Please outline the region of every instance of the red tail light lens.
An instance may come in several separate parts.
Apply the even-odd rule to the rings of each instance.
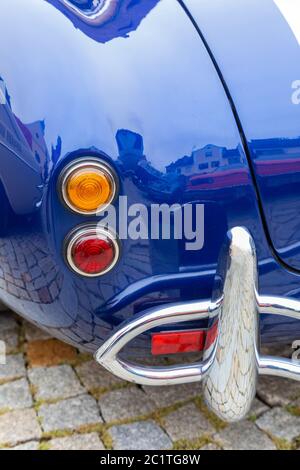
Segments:
[[[73,270],[82,275],[93,277],[103,275],[113,268],[117,261],[119,256],[119,246],[117,241],[111,233],[104,229],[100,229],[96,226],[89,226],[87,227],[82,227],[70,236],[68,237],[67,248],[67,261]]]
[[[93,274],[101,272],[105,270],[112,262],[114,258],[114,247],[109,240],[100,239],[96,239],[92,237],[89,237],[78,241],[73,248],[72,253],[75,265],[82,271],[89,274]]]

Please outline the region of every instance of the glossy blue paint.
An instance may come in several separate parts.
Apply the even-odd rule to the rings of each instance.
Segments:
[[[186,0],[185,3],[201,30],[211,49],[229,89],[237,110],[246,138],[252,166],[262,204],[262,210],[271,243],[282,262],[296,270],[300,270],[300,106],[297,90],[300,85],[300,23],[291,20],[293,16],[292,3],[272,0],[247,0],[243,2],[228,1],[222,16],[215,13],[222,9],[222,1],[202,2],[195,0]],[[286,6],[282,11],[278,6]]]
[[[120,9],[102,23],[87,26],[87,20],[58,1],[4,0],[1,5],[0,28],[0,69],[2,91],[0,109],[0,159],[5,165],[0,164],[1,189],[0,297],[21,315],[47,329],[54,335],[93,352],[120,322],[151,305],[210,296],[213,276],[220,247],[227,230],[236,225],[244,225],[251,231],[257,245],[260,269],[260,286],[262,293],[299,297],[299,275],[286,269],[274,258],[264,231],[255,188],[238,126],[222,82],[198,32],[179,2],[173,0],[120,2]],[[203,250],[188,253],[184,248],[184,240],[122,240],[122,258],[115,269],[99,279],[85,279],[70,271],[63,259],[64,238],[75,226],[88,221],[98,221],[97,217],[83,217],[70,212],[62,204],[57,192],[57,179],[62,168],[73,159],[88,155],[103,159],[113,166],[120,180],[120,195],[127,195],[129,204],[141,202],[149,206],[152,202],[205,203],[205,241]],[[289,320],[274,319],[272,325],[262,318],[262,340],[284,341],[294,337],[300,326]],[[146,335],[132,350],[147,354],[150,344]],[[128,21],[123,35],[124,16]]]

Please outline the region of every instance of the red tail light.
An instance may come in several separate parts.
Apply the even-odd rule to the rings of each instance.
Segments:
[[[210,347],[216,339],[218,324],[216,323],[208,330],[200,330],[186,331],[168,332],[156,333],[152,335],[151,351],[153,355],[166,355],[191,352],[200,352]]]
[[[119,247],[118,243],[111,233],[104,229],[100,229],[96,226],[89,225],[80,228],[74,233],[69,236],[67,244],[67,260],[71,268],[79,274],[91,277],[102,275],[108,272],[117,262],[119,255]]]

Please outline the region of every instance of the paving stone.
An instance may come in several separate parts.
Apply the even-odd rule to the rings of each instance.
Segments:
[[[11,312],[1,312],[0,315],[0,332],[11,331],[19,328],[17,321],[14,318]]]
[[[28,360],[31,367],[42,367],[55,365],[59,365],[65,363],[71,363],[75,361],[77,357],[77,353],[75,348],[56,339],[49,339],[47,340],[40,340],[29,342],[26,349],[27,355]]]
[[[35,411],[31,409],[26,410],[19,410],[6,413],[0,416],[0,442],[2,445],[5,444],[12,446],[16,445],[23,442],[35,440],[39,440],[42,434],[36,415]]]
[[[285,406],[300,396],[300,383],[298,382],[282,378],[274,377],[261,377],[258,383],[257,396],[266,403],[270,406]]]
[[[216,444],[212,443],[209,443],[207,444],[199,449],[199,450],[204,451],[212,451],[221,450]]]
[[[6,353],[9,354],[16,352],[19,346],[19,335],[20,329],[18,324],[10,312],[0,312],[0,340],[5,342],[6,349]]]
[[[13,409],[19,409],[31,407],[33,403],[28,381],[24,378],[18,380],[1,385],[0,386],[0,410]]]
[[[93,360],[84,363],[76,367],[75,369],[82,382],[88,391],[99,389],[103,390],[107,390],[113,387],[120,385],[120,386],[127,383],[119,378],[113,375],[108,372],[95,361]]]
[[[107,393],[101,396],[98,403],[103,417],[106,422],[120,421],[121,420],[136,418],[142,416],[148,415],[155,410],[155,405],[153,402],[143,391],[136,387],[129,387],[124,389],[116,390]]]
[[[214,436],[214,440],[220,443],[220,444],[224,450],[275,450],[276,447],[269,437],[258,429],[255,424],[248,421],[241,421],[241,422],[228,426],[223,430],[219,433]]]
[[[298,399],[291,403],[291,406],[295,409],[299,410],[299,416],[300,414],[300,398],[298,398]]]
[[[166,387],[161,388],[157,387],[144,386],[143,388],[146,393],[150,399],[152,399],[159,408],[164,408],[187,400],[201,395],[202,391],[202,386],[200,382],[198,383],[194,383],[179,385],[174,385]]]
[[[23,377],[26,375],[25,363],[24,358],[22,354],[18,354],[14,355],[6,355],[6,364],[0,366],[0,384]]]
[[[31,442],[24,443],[12,448],[6,449],[9,450],[23,450],[21,451],[30,450],[28,451],[38,450],[39,448],[39,442],[37,441],[29,441]]]
[[[68,437],[52,439],[49,443],[50,450],[104,450],[105,448],[99,437],[96,433],[91,433],[87,434],[79,434]]]
[[[29,370],[28,373],[29,379],[34,387],[35,393],[35,398],[38,400],[43,400],[64,399],[76,396],[85,392],[71,366],[67,365],[62,365],[60,366],[55,366],[47,368],[34,368]]]
[[[78,397],[64,400],[54,404],[45,404],[40,407],[38,414],[41,419],[43,428],[45,432],[52,432],[50,431],[69,429],[73,430],[85,425],[102,423],[102,420],[100,416],[96,401],[90,395],[83,395]]]
[[[125,425],[113,426],[108,432],[113,442],[113,448],[116,450],[155,450],[172,449],[172,443],[168,436],[164,432],[154,421],[150,420],[148,421],[143,421]]]
[[[14,330],[16,331],[7,331],[1,332],[0,330],[0,341],[4,341],[5,343],[6,353],[8,354],[12,354],[17,352],[19,347],[19,334],[18,330]]]
[[[249,413],[248,412],[248,417],[253,417],[257,418],[270,409],[269,407],[259,400],[260,399],[255,398],[252,404],[252,406]]]
[[[50,338],[50,335],[44,331],[38,328],[34,325],[27,322],[24,323],[25,336],[26,340],[30,342],[30,341],[45,340]]]
[[[276,438],[282,439],[288,442],[292,442],[296,438],[300,436],[300,417],[294,416],[284,409],[280,408],[274,408],[260,417],[256,422],[257,426],[264,431]]]
[[[214,428],[213,427],[206,418],[199,410],[194,403],[190,403],[171,413],[163,418],[163,424],[166,431],[173,441],[184,440],[193,440],[205,434],[210,434],[214,432]]]

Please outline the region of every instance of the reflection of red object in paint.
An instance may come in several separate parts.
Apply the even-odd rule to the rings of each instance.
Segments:
[[[295,173],[300,172],[300,159],[288,159],[260,161],[256,160],[255,163],[256,169],[256,173],[260,176],[272,176],[286,174]]]
[[[187,187],[188,191],[199,190],[212,190],[224,188],[229,187],[245,185],[249,183],[249,175],[246,169],[241,168],[241,169],[220,171],[213,173],[209,173],[198,175],[191,176],[188,180]]]
[[[210,347],[216,339],[218,328],[218,323],[216,322],[210,329],[206,330],[178,331],[156,333],[152,335],[152,340],[151,351],[153,355],[166,355],[191,352],[200,352]]]

